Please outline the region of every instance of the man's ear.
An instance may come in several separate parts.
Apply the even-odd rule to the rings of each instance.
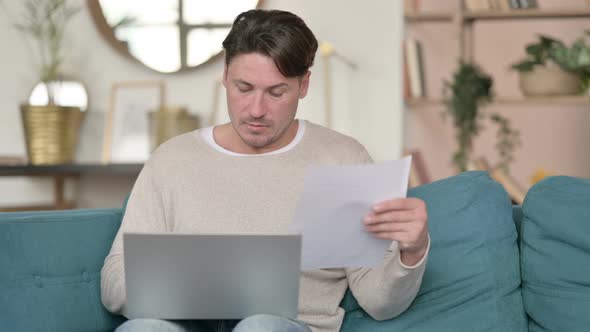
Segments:
[[[302,99],[306,96],[308,91],[310,78],[311,74],[311,71],[307,71],[303,76],[301,79],[299,94],[299,98]]]

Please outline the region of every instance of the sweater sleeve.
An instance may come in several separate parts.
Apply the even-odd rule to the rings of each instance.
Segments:
[[[346,269],[346,273],[350,289],[360,306],[372,317],[377,320],[385,320],[393,318],[397,316],[406,310],[414,299],[419,289],[425,269],[427,257],[430,245],[430,238],[425,256],[418,263],[413,266],[406,266],[401,262],[398,244],[394,241],[387,252],[381,265],[375,268],[366,268]]]
[[[114,313],[122,313],[126,300],[123,251],[123,233],[128,232],[163,232],[167,230],[161,190],[156,184],[154,172],[148,161],[140,173],[135,183],[130,196],[122,222],[111,248],[109,255],[105,259],[101,274],[101,296],[102,302],[106,309]]]
[[[426,253],[420,261],[413,266],[407,266],[402,262],[398,243],[394,240],[388,250],[381,265],[375,268],[350,268],[345,270],[350,289],[360,306],[372,317],[377,320],[386,320],[396,317],[407,309],[416,296],[422,281],[430,245],[429,237]],[[358,163],[373,163],[372,158],[363,147],[358,155]]]

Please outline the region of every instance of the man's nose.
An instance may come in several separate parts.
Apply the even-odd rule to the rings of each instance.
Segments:
[[[267,112],[267,110],[264,99],[264,93],[260,92],[262,93],[255,94],[252,102],[250,105],[249,113],[251,117],[256,118],[260,118],[264,116]]]

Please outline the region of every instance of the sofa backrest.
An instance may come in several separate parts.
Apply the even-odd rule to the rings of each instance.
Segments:
[[[529,190],[523,204],[524,219],[522,223],[521,256],[524,304],[526,311],[530,318],[530,331],[590,331],[590,179],[583,179],[560,176],[549,178],[538,183]]]
[[[342,303],[347,313],[342,331],[480,331],[525,331],[526,327],[523,306],[529,316],[530,331],[582,331],[590,325],[590,259],[590,180],[562,177],[548,178],[530,189],[522,208],[512,207],[504,190],[484,172],[469,172],[411,190],[408,195],[424,199],[428,203],[431,250],[420,292],[409,310],[393,320],[378,323],[366,315],[348,291]],[[122,209],[51,212],[0,213],[0,328],[7,331],[111,331],[123,321],[123,317],[109,314],[100,302],[100,270],[120,224]],[[520,238],[524,307],[521,298],[518,251],[516,238],[519,227],[522,233]]]
[[[420,291],[409,309],[394,319],[383,322],[374,321],[360,308],[349,292],[342,303],[347,313],[342,331],[524,331],[528,328],[521,297],[519,263],[516,228],[513,219],[513,207],[504,189],[484,172],[467,172],[456,176],[412,189],[407,195],[423,199],[428,207],[431,247],[426,269]]]
[[[103,210],[80,210],[55,212],[0,213],[0,331],[55,331],[66,332],[93,331],[97,332],[111,331],[123,321],[122,317],[112,315],[103,308],[100,298],[100,270],[120,224],[121,216],[121,209],[107,209]]]

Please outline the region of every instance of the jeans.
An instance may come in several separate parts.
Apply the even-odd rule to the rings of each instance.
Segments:
[[[268,332],[273,332],[277,331],[286,332],[311,332],[310,328],[302,322],[292,320],[277,316],[261,314],[248,317],[242,320],[216,320],[172,321],[153,319],[135,319],[127,321],[116,329],[115,332],[156,332],[227,332],[231,331],[236,332],[249,332],[253,331]]]

